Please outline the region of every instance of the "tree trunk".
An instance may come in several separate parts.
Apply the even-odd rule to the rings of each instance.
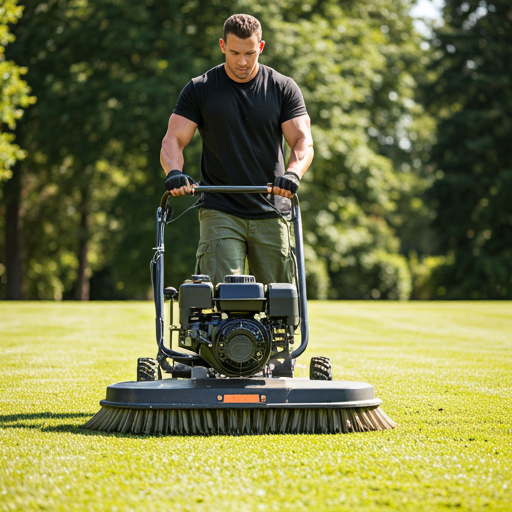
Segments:
[[[90,273],[88,265],[88,247],[89,237],[90,237],[88,228],[89,202],[89,192],[86,190],[82,190],[82,199],[80,207],[80,223],[79,232],[78,257],[78,262],[79,262],[77,279],[75,285],[75,290],[74,299],[77,300],[88,301],[90,296],[90,282],[89,284]]]
[[[12,169],[13,174],[10,180],[5,183],[4,190],[6,205],[5,213],[6,217],[5,242],[6,258],[6,275],[7,279],[6,288],[6,300],[23,300],[22,287],[22,259],[21,255],[22,245],[22,231],[20,210],[21,208],[21,168],[18,162]]]

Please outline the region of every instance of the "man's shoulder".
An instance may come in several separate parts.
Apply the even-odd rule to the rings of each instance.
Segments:
[[[192,78],[191,82],[196,86],[200,86],[205,85],[212,81],[217,79],[221,76],[223,71],[225,73],[223,64],[214,67],[199,76]]]
[[[295,83],[295,81],[290,77],[279,72],[273,68],[262,64],[259,65],[262,69],[263,73],[266,78],[271,80],[278,84],[282,84]]]

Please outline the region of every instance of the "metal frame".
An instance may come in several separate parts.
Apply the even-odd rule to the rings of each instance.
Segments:
[[[155,323],[157,344],[161,353],[179,363],[184,363],[192,366],[201,364],[204,360],[198,355],[185,354],[165,347],[164,340],[164,330],[165,326],[164,317],[164,234],[170,210],[168,203],[171,196],[170,192],[166,192],[162,198],[156,214],[156,243],[155,252],[151,265],[156,316]],[[288,357],[291,368],[293,368],[293,360],[302,354],[308,345],[309,335],[309,324],[307,306],[306,281],[301,214],[298,198],[295,194],[292,199],[292,223],[294,232],[295,246],[294,250],[297,264],[297,283],[299,302],[299,311],[301,338],[301,345],[290,354],[279,353],[279,358]],[[201,193],[251,193],[268,194],[268,186],[205,186],[201,185],[194,188],[194,195]]]

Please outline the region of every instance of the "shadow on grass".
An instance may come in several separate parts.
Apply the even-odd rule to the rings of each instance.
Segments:
[[[90,413],[63,413],[41,412],[39,413],[0,415],[0,429],[20,429],[37,430],[41,432],[60,433],[68,433],[87,436],[120,437],[127,437],[131,438],[140,436],[132,434],[125,434],[117,432],[108,432],[85,429],[82,425],[94,415]],[[45,420],[70,420],[73,419],[80,419],[84,422],[79,425],[68,423],[64,423],[53,425],[49,425],[45,424]]]
[[[43,424],[45,420],[52,420],[83,419],[84,423],[93,416],[89,413],[64,413],[41,412],[37,413],[0,415],[0,428],[5,429],[30,429],[39,430],[45,432],[67,432],[79,434],[83,434],[96,433],[72,424],[63,424],[51,426]]]

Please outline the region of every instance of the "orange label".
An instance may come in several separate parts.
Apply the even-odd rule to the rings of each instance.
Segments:
[[[226,403],[260,403],[260,398],[258,394],[225,394],[223,402]]]

